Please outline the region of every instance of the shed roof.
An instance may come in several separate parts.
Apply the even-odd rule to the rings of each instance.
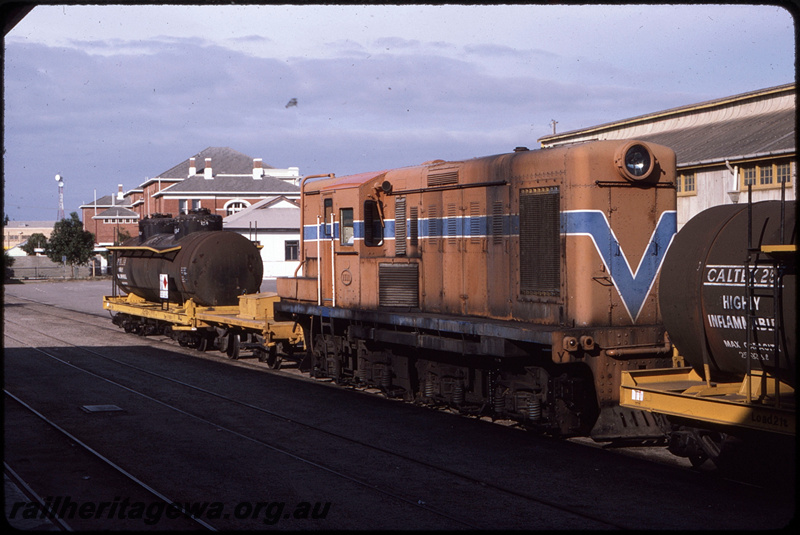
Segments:
[[[731,160],[793,153],[796,146],[796,123],[795,110],[783,110],[778,112],[707,124],[646,135],[636,136],[643,141],[649,141],[667,146],[675,150],[679,165],[684,166],[703,163],[722,162],[727,159]]]

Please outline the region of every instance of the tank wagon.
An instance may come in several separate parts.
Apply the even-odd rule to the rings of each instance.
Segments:
[[[114,295],[104,297],[104,308],[115,314],[112,321],[126,331],[142,335],[159,334],[169,335],[183,345],[205,350],[213,346],[237,359],[241,349],[252,349],[260,360],[268,362],[272,367],[280,367],[281,351],[291,351],[303,338],[294,324],[274,321],[271,304],[278,299],[275,293],[258,293],[262,281],[263,267],[258,246],[240,234],[222,230],[222,217],[210,214],[207,209],[200,209],[173,218],[168,214],[156,214],[140,221],[138,237],[130,238],[121,245],[107,248],[114,253]],[[116,286],[128,295],[118,297]]]
[[[239,234],[222,230],[222,216],[212,214],[205,208],[175,217],[158,214],[139,221],[139,236],[128,239],[122,245],[108,248],[116,253],[116,283],[127,293],[136,295],[148,301],[159,302],[164,294],[166,300],[181,303],[191,299],[200,306],[223,305],[236,305],[238,295],[257,292],[262,280],[263,266],[259,252],[250,240]]]
[[[767,201],[750,204],[717,206],[700,213],[689,221],[676,236],[665,259],[660,280],[660,304],[664,322],[680,356],[691,367],[623,372],[622,403],[667,416],[676,426],[671,434],[670,450],[697,463],[709,458],[717,461],[728,438],[732,436],[764,444],[766,434],[794,439],[796,431],[795,408],[796,354],[796,243],[795,202]]]
[[[332,175],[306,177],[302,184],[301,274],[278,280],[279,301],[274,304],[276,319],[297,322],[302,327],[313,374],[343,383],[377,387],[389,395],[427,404],[449,405],[462,412],[516,420],[532,428],[559,435],[590,435],[597,440],[663,438],[659,422],[644,412],[619,407],[621,371],[660,368],[671,365],[671,348],[658,307],[658,276],[664,256],[676,231],[675,154],[666,146],[630,141],[604,141],[531,151],[521,147],[510,153],[461,161],[432,161],[418,166],[339,177]]]

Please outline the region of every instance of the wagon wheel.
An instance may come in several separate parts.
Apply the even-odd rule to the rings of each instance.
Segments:
[[[273,345],[275,346],[270,347],[266,357],[266,363],[271,369],[278,370],[280,369],[282,362],[282,357],[278,353],[278,349],[277,345]]]
[[[206,334],[201,334],[200,337],[199,343],[197,347],[198,351],[203,352],[208,350],[211,343],[211,338]]]
[[[218,335],[215,340],[215,345],[219,351],[223,353],[227,353],[229,345],[230,339],[230,334],[227,333],[223,335]]]
[[[229,340],[228,341],[226,353],[230,359],[234,360],[238,359],[240,354],[241,340],[241,335],[238,333],[233,333],[228,336]]]

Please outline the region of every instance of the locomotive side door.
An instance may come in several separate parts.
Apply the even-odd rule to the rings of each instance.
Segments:
[[[486,271],[487,302],[488,314],[492,317],[507,317],[511,314],[509,297],[513,291],[510,255],[511,246],[510,237],[510,200],[509,195],[510,187],[489,187],[486,194],[486,204],[485,208],[486,218],[486,262],[484,263]]]
[[[323,193],[321,196],[321,216],[317,226],[317,249],[316,251],[319,289],[318,290],[322,306],[333,306],[332,269],[333,249],[335,236],[334,201],[332,193]]]
[[[443,275],[442,282],[443,306],[444,312],[462,315],[466,306],[465,276],[464,255],[465,243],[463,227],[464,219],[464,211],[462,190],[442,191],[442,231],[443,235],[441,253]]]

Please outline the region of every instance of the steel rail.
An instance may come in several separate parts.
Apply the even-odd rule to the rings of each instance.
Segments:
[[[172,500],[106,457],[73,434],[57,424],[38,411],[20,398],[4,388],[3,393],[15,401],[42,420],[50,426],[61,433],[88,452],[142,488],[167,504],[175,504],[184,515],[209,531],[217,531],[215,528],[204,521],[196,517],[176,502]],[[52,358],[68,365],[68,363],[37,348],[32,348]],[[23,343],[19,340],[9,337],[15,341]]]
[[[628,529],[624,525],[594,516],[562,504],[514,490],[467,475],[456,470],[434,465],[413,457],[342,435],[311,424],[307,424],[265,408],[220,394],[113,358],[87,348],[75,345],[46,333],[36,331],[37,333],[70,345],[76,348],[101,358],[146,374],[256,411],[310,430],[410,462],[429,469],[435,470],[490,489],[583,518],[599,522],[618,529]],[[240,435],[281,453],[316,466],[315,462],[303,459],[295,454],[253,438]],[[437,514],[434,510],[415,501],[403,498],[403,500]],[[202,417],[190,414],[178,408],[173,409],[206,422],[216,425]],[[139,393],[120,384],[120,386],[134,393]],[[325,468],[320,465],[318,467],[337,473],[334,469]],[[361,483],[370,488],[375,488],[370,483]],[[84,369],[87,374],[98,375]],[[172,409],[165,403],[153,400]],[[479,529],[475,526],[465,524],[474,529]],[[71,363],[66,364],[81,369]],[[463,523],[461,519],[452,519]],[[353,478],[347,476],[350,480],[357,481]],[[57,360],[62,360],[57,357],[51,357]],[[276,371],[270,369],[267,373]],[[222,426],[216,426],[229,431]],[[236,430],[231,433],[239,434]],[[148,398],[146,394],[139,394]],[[12,321],[11,323],[22,326]],[[261,366],[256,368],[262,370]]]

